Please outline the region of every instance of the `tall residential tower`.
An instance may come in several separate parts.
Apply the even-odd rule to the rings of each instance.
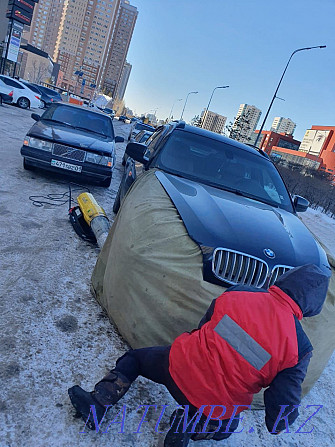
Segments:
[[[284,133],[288,135],[293,135],[294,131],[296,127],[296,123],[293,122],[290,118],[276,117],[275,117],[271,127],[271,130],[276,132],[279,133]]]

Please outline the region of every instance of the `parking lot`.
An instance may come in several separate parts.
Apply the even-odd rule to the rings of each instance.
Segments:
[[[1,223],[0,230],[1,237],[0,376],[2,391],[0,398],[0,447],[91,446],[135,446],[152,447],[162,445],[163,435],[156,432],[155,427],[162,405],[171,405],[170,414],[176,405],[164,388],[140,379],[112,412],[110,422],[126,404],[124,432],[120,433],[121,423],[103,427],[107,433],[81,433],[84,425],[81,420],[72,418],[74,412],[67,396],[67,388],[77,383],[89,390],[113,365],[115,360],[128,348],[90,293],[90,277],[99,252],[97,247],[78,238],[68,220],[68,180],[48,173],[24,170],[20,150],[24,136],[34,122],[30,116],[33,112],[6,105],[0,108]],[[310,435],[293,433],[313,412],[304,410],[290,433],[275,437],[268,434],[263,421],[264,413],[260,411],[245,414],[242,426],[247,427],[244,432],[233,436],[224,443],[228,446],[242,445],[259,446],[287,446],[302,445],[334,445],[333,415],[333,379],[335,371],[334,362],[331,362],[313,390],[301,405],[324,405],[321,411],[305,429],[317,428]],[[121,176],[121,161],[126,143],[117,144],[117,163],[111,185],[107,188],[89,185],[72,185],[74,196],[88,189],[105,210],[108,217],[113,218],[112,207]],[[115,134],[128,138],[130,125],[114,121]],[[144,413],[140,405],[158,405],[149,411],[140,433],[135,433]],[[168,420],[168,415],[162,421],[158,431],[166,429]],[[213,446],[212,442],[199,442],[199,446]],[[255,429],[249,432],[249,426]]]

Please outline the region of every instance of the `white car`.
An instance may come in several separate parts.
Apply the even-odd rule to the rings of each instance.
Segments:
[[[0,103],[1,105],[3,101],[6,102],[12,102],[13,94],[13,89],[9,87],[4,83],[0,79]]]
[[[42,104],[38,95],[21,82],[8,76],[0,75],[0,80],[10,88],[13,90],[13,100],[12,104],[15,104],[24,109],[31,108],[41,108]]]

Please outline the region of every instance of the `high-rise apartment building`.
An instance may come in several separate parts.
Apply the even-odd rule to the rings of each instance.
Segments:
[[[207,130],[209,130],[219,134],[221,134],[223,131],[226,121],[227,118],[221,115],[214,112],[210,111],[203,110],[201,114],[201,127]]]
[[[47,53],[52,57],[54,53],[59,30],[59,26],[63,12],[64,6],[67,0],[40,0],[35,6],[31,26],[24,31],[23,36],[33,46]]]
[[[136,8],[130,5],[128,0],[40,0],[35,10],[32,25],[29,32],[25,36],[29,43],[46,52],[56,61],[60,64],[60,81],[59,86],[72,92],[88,94],[96,87],[100,87],[114,97],[123,96],[130,73],[129,65],[125,67],[127,53],[138,13]]]
[[[112,42],[109,48],[108,57],[106,64],[106,70],[102,77],[103,77],[103,85],[105,92],[114,98],[117,96],[117,87],[120,81],[122,75],[122,71],[126,61],[126,58],[138,14],[137,8],[131,5],[128,0],[121,0],[120,6],[118,12],[118,16],[115,24]]]
[[[271,131],[274,131],[278,133],[284,133],[288,135],[293,135],[294,131],[296,127],[296,123],[293,122],[290,118],[276,117],[275,117],[271,127]]]
[[[117,88],[116,97],[117,98],[121,100],[123,99],[128,82],[130,75],[132,67],[132,65],[127,62],[125,62],[122,72],[120,80]]]
[[[241,104],[235,119],[230,133],[230,137],[236,140],[244,143],[248,143],[251,136],[254,131],[255,130],[261,115],[261,110],[253,105]]]
[[[111,41],[113,36],[115,24],[120,4],[120,0],[77,0],[75,2],[67,0],[65,2],[57,40],[54,53],[54,57],[60,65],[63,73],[62,87],[70,89],[79,92],[81,84],[85,83],[85,91],[92,85],[98,85],[103,84],[103,75]]]

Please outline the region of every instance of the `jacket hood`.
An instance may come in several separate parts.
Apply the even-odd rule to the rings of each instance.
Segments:
[[[329,282],[329,278],[324,274],[320,268],[312,264],[308,264],[291,269],[284,274],[273,284],[278,287],[298,304],[302,312],[304,317],[310,317],[320,313],[326,297]]]

